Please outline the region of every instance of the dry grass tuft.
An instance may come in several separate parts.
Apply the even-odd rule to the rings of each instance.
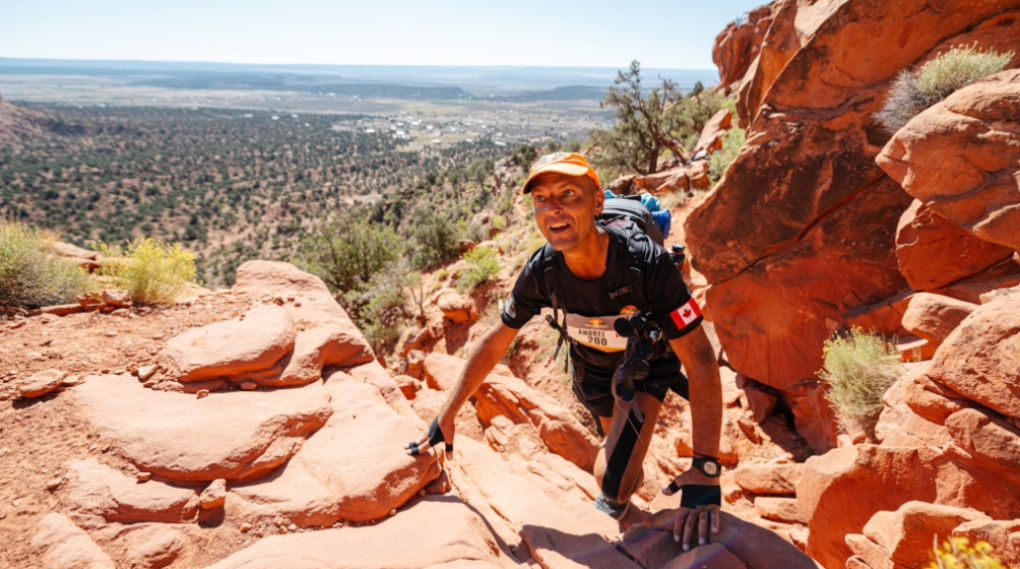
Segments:
[[[882,407],[882,398],[891,385],[899,378],[902,372],[902,364],[899,354],[893,345],[876,334],[867,332],[860,328],[854,327],[849,334],[836,335],[825,342],[823,350],[824,368],[818,372],[818,377],[829,385],[826,397],[835,407],[842,420],[857,422],[870,436],[873,431],[874,423]]]
[[[982,51],[973,46],[958,46],[928,62],[915,72],[903,71],[893,83],[883,109],[873,116],[890,133],[895,133],[914,117],[964,86],[980,78],[1003,70],[1014,56],[1014,52],[1000,53],[992,50]]]
[[[0,306],[32,309],[48,305],[74,303],[76,295],[95,288],[94,281],[74,263],[53,255],[51,245],[59,236],[45,230],[39,230],[19,222],[0,219]]]

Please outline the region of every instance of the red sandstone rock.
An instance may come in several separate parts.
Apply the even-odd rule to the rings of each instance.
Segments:
[[[38,312],[42,314],[50,314],[58,316],[64,316],[81,312],[85,309],[80,304],[74,303],[76,304],[55,305],[38,308]]]
[[[233,482],[262,476],[286,462],[300,447],[307,435],[319,429],[330,415],[329,397],[322,384],[312,384],[299,388],[244,392],[213,393],[200,400],[191,395],[146,389],[130,376],[88,376],[84,383],[70,391],[82,406],[90,422],[103,432],[122,455],[142,470],[173,481],[200,482],[223,478]]]
[[[106,305],[121,308],[130,308],[132,305],[132,296],[130,291],[119,289],[103,289],[102,294],[102,300]]]
[[[286,355],[294,349],[296,330],[290,317],[283,308],[273,305],[264,305],[252,309],[239,318],[212,324],[190,330],[169,340],[159,355],[160,366],[172,376],[178,377],[181,382],[188,382],[224,378],[246,378],[250,375],[271,370]]]
[[[72,244],[61,242],[53,242],[50,245],[56,255],[64,257],[82,259],[96,261],[99,257],[97,252],[81,248]]]
[[[275,375],[258,375],[248,378],[241,377],[236,380],[251,379],[263,386],[300,385],[322,379],[321,371],[324,366],[353,367],[374,361],[375,356],[361,332],[357,329],[344,309],[338,304],[321,279],[300,270],[288,263],[265,261],[248,261],[237,269],[234,292],[276,296],[285,298],[293,296],[294,302],[283,305],[298,331],[292,356],[281,371],[274,370]]]
[[[795,463],[780,464],[764,463],[741,464],[734,472],[735,482],[745,491],[757,494],[792,495],[796,493],[796,486],[802,476],[803,464]]]
[[[690,164],[669,169],[645,176],[637,176],[633,178],[633,184],[641,191],[652,193],[669,192],[686,192],[695,189],[707,189],[710,183],[706,173],[709,166],[708,161],[698,160]]]
[[[176,488],[157,481],[150,481],[140,485],[136,480],[98,462],[94,459],[72,461],[69,466],[77,475],[68,499],[76,510],[83,513],[102,516],[108,521],[126,523],[146,522],[187,523],[195,521],[199,507],[198,496],[194,490],[186,488]]]
[[[1015,395],[1020,389],[1020,374],[1016,373],[1020,366],[1020,294],[1011,294],[979,307],[959,325],[941,346],[927,373],[929,378],[950,388],[964,397],[1009,416],[1020,417],[1020,399]]]
[[[965,278],[933,291],[938,294],[975,304],[982,304],[981,296],[999,289],[1014,287],[1020,283],[1020,266],[1012,259],[1007,258],[974,275]]]
[[[732,128],[732,113],[727,109],[722,109],[715,114],[705,125],[694,147],[693,152],[704,150],[710,153],[714,152],[722,147],[722,139],[726,131]]]
[[[918,293],[913,296],[903,318],[903,327],[909,332],[940,345],[960,323],[978,307],[974,304],[967,303],[944,296],[927,293]]]
[[[948,417],[945,424],[953,441],[959,447],[971,455],[976,463],[989,470],[998,474],[1005,480],[1020,486],[1020,431],[1012,424],[1004,420],[995,413],[985,409],[971,409],[959,410]]]
[[[377,388],[338,371],[325,384],[330,396],[332,413],[325,425],[309,438],[285,467],[262,479],[248,484],[232,486],[229,493],[236,503],[228,499],[228,509],[233,502],[242,516],[252,519],[283,516],[300,527],[327,526],[341,519],[364,521],[385,518],[393,508],[398,508],[440,474],[436,459],[432,452],[411,458],[403,448],[406,443],[419,437],[427,428],[423,421],[414,422],[398,414],[387,403]]]
[[[933,535],[944,540],[949,536],[953,529],[962,523],[976,520],[991,521],[988,516],[974,509],[931,504],[917,501],[911,501],[906,503],[895,511],[878,511],[863,528],[864,535],[879,546],[893,562],[908,567],[925,567],[930,563]]]
[[[771,520],[789,523],[804,523],[796,498],[787,498],[760,496],[755,498],[754,503],[754,507],[757,514],[763,518]]]
[[[38,372],[28,377],[19,385],[18,390],[20,396],[24,398],[33,398],[40,397],[53,391],[62,386],[64,380],[67,376],[69,372],[53,369]]]
[[[756,423],[761,423],[771,414],[778,400],[777,396],[760,383],[741,374],[736,374],[736,387],[740,389],[743,393],[742,402],[746,403],[746,408],[750,410],[752,420]]]
[[[200,504],[203,509],[212,509],[221,507],[224,505],[226,497],[226,480],[222,479],[216,479],[205,488],[199,497]]]
[[[86,311],[95,310],[101,308],[104,304],[99,293],[91,292],[87,292],[77,296],[76,299],[80,306]]]
[[[720,516],[720,532],[710,538],[713,545],[725,544],[725,549],[744,566],[750,569],[816,569],[813,561],[774,532],[743,520],[724,511]],[[670,553],[675,556],[680,554],[680,547],[671,537],[672,523],[680,509],[666,509],[651,516],[644,522],[645,526],[632,526],[625,535],[623,549],[636,553],[635,558],[646,563],[645,567],[653,567]],[[712,556],[708,556],[699,563],[678,565],[687,568],[715,567]],[[718,548],[696,547],[690,553],[705,549],[707,553],[722,553]],[[673,557],[686,563],[691,563],[690,557]],[[668,564],[659,567],[676,567]],[[733,559],[726,563],[734,563]]]
[[[952,533],[953,537],[966,537],[972,545],[980,541],[985,541],[991,545],[994,553],[1004,565],[1011,567],[1020,566],[1020,520],[1002,521],[979,521],[966,522],[955,528]]]
[[[796,489],[803,517],[808,521],[810,535],[806,552],[825,567],[841,567],[853,553],[846,544],[843,536],[861,532],[868,520],[879,510],[891,511],[912,500],[949,506],[974,508],[992,517],[1009,516],[1020,504],[1020,488],[1002,482],[1002,478],[976,466],[971,461],[945,454],[933,447],[909,448],[859,445],[831,450],[824,455],[810,458],[805,464],[804,474]]]
[[[893,5],[877,0],[813,4],[821,20],[801,41],[801,46],[772,83],[747,134],[747,142],[721,182],[687,218],[685,232],[694,267],[705,275],[711,285],[705,298],[733,369],[781,390],[810,377],[820,368],[821,343],[844,324],[841,313],[889,297],[907,287],[895,265],[894,230],[901,214],[911,201],[872,163],[885,139],[872,120],[892,79],[945,40],[1000,17],[1000,11],[1020,7],[1020,2],[974,4],[965,0],[953,0],[937,9],[922,0]]]
[[[951,414],[975,404],[951,389],[931,380],[927,375],[931,362],[927,362],[905,375],[902,385],[902,397],[905,404],[921,417],[936,424],[944,425],[945,421]]]
[[[905,332],[902,327],[902,318],[915,292],[910,289],[906,289],[891,297],[876,303],[858,307],[843,313],[843,317],[849,325],[859,327],[867,331],[872,331],[887,335],[892,335]]]
[[[1010,248],[978,239],[927,207],[921,201],[915,200],[901,216],[896,235],[896,252],[899,269],[913,289],[931,291],[977,273],[1010,256],[1012,252]]]
[[[1020,167],[1015,141],[1020,132],[1020,70],[1008,70],[979,80],[958,90],[943,101],[924,111],[896,133],[877,158],[878,164],[892,177],[901,183],[907,192],[955,224],[983,240],[1013,249],[1020,249],[1020,192],[1016,177]]]
[[[128,560],[136,567],[151,569],[159,569],[173,563],[187,543],[187,539],[182,532],[174,528],[155,524],[145,526],[130,532],[125,540]]]
[[[927,367],[927,362],[917,364],[907,364],[917,368],[908,372],[892,385],[883,397],[883,408],[874,429],[875,436],[883,445],[890,446],[916,447],[921,446],[942,446],[952,442],[948,432],[942,424],[930,421],[914,412],[903,399],[904,387],[914,381]]]
[[[38,530],[32,539],[32,547],[39,551],[39,557],[46,567],[54,569],[113,569],[115,565],[108,555],[81,529],[65,516],[58,513],[49,513],[37,523]]]
[[[207,569],[266,569],[270,567],[287,567],[291,569],[347,569],[353,567],[387,567],[395,569],[425,569],[433,567],[497,569],[516,564],[503,551],[482,517],[471,507],[454,497],[424,498],[396,515],[377,524],[274,536],[259,540],[256,544],[212,565]]]
[[[720,87],[727,90],[743,78],[752,62],[757,57],[765,34],[770,26],[774,3],[748,12],[746,19],[739,24],[732,22],[717,36],[713,48],[713,60],[720,72]]]
[[[474,302],[469,296],[462,295],[458,293],[453,289],[443,289],[434,296],[433,300],[446,318],[447,318],[454,324],[458,324],[475,320],[477,319]]]

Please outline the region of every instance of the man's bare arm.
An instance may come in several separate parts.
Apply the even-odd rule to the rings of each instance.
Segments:
[[[688,376],[692,424],[693,449],[696,454],[718,458],[722,423],[722,390],[718,364],[714,350],[703,328],[699,325],[695,330],[678,339],[670,341],[672,348],[683,364]]]
[[[470,352],[454,387],[441,412],[441,416],[449,417],[451,423],[459,410],[477,390],[502,358],[519,330],[508,327],[501,321],[497,321],[480,339]]]
[[[455,434],[455,417],[460,409],[482,384],[487,376],[502,358],[518,331],[499,321],[483,334],[476,346],[472,348],[454,386],[437,418],[437,422],[444,442],[448,445],[452,445]],[[404,446],[408,454],[415,455],[431,446],[429,432],[415,441]],[[452,458],[452,452],[447,449],[446,459]]]

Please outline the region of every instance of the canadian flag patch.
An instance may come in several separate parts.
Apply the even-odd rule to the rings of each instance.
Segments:
[[[669,314],[677,328],[681,330],[701,316],[701,311],[694,299],[692,297],[689,301],[682,305],[676,310]]]

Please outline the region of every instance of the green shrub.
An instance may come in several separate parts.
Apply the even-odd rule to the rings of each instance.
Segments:
[[[718,183],[745,143],[745,134],[743,129],[733,127],[724,134],[722,148],[713,153],[710,159],[708,176],[712,185]]]
[[[1009,569],[999,559],[992,554],[992,547],[988,542],[978,541],[972,548],[969,544],[969,540],[964,537],[956,537],[943,543],[941,547],[934,550],[935,560],[928,565],[927,569]]]
[[[373,275],[368,282],[362,284],[359,288],[348,291],[343,296],[344,303],[356,324],[376,351],[381,351],[383,345],[396,341],[401,331],[401,323],[410,316],[405,307],[408,298],[406,288],[413,284],[413,273],[409,273],[401,263],[392,263]]]
[[[468,263],[467,267],[461,270],[458,280],[458,290],[463,293],[469,292],[481,284],[487,281],[500,270],[497,252],[489,247],[476,247],[465,253],[464,258]]]
[[[177,299],[194,277],[196,272],[193,254],[185,249],[178,243],[168,244],[153,238],[145,238],[129,243],[125,251],[120,248],[102,243],[97,244],[96,250],[106,258],[101,269],[102,274],[113,278],[117,286],[131,292],[134,303],[144,305],[171,304]]]
[[[302,242],[300,250],[301,264],[310,272],[322,278],[341,302],[345,293],[363,288],[374,275],[393,263],[404,253],[403,239],[391,228],[385,225],[375,224],[350,214],[345,214],[335,219],[318,224]]]
[[[888,132],[894,133],[905,125],[915,116],[964,86],[980,78],[1003,70],[1014,56],[1014,52],[1000,53],[992,50],[982,51],[973,46],[957,46],[926,63],[917,72],[903,71],[894,82],[882,110],[875,114],[875,119],[881,123]]]
[[[72,262],[53,256],[49,243],[54,240],[38,230],[20,223],[0,220],[0,306],[33,309],[43,306],[75,302],[76,295],[94,288],[94,282],[85,272]]]
[[[459,233],[455,224],[442,214],[431,211],[423,212],[418,209],[415,226],[410,230],[417,246],[412,262],[415,267],[424,269],[436,266],[452,259],[456,256],[459,237]]]
[[[824,368],[818,372],[818,377],[829,385],[826,398],[832,403],[843,420],[856,421],[867,433],[872,434],[874,423],[882,406],[882,397],[888,389],[901,375],[902,365],[899,354],[894,346],[876,334],[855,327],[847,334],[837,334],[825,342],[823,349]]]

